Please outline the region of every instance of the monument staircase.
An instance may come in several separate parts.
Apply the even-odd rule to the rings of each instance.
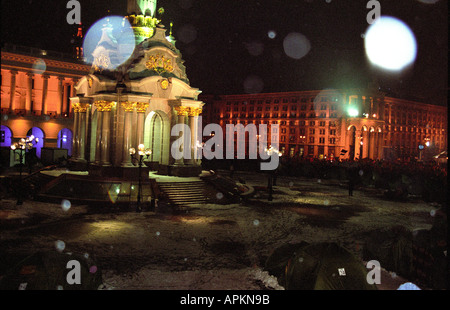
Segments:
[[[160,196],[162,195],[172,205],[176,207],[183,207],[195,204],[200,204],[205,203],[209,201],[206,191],[206,185],[204,181],[198,180],[199,181],[177,182],[158,182],[158,187],[160,191]]]
[[[55,179],[53,176],[40,173],[42,171],[51,170],[58,166],[48,166],[29,174],[25,174],[20,178],[16,176],[14,179],[13,187],[12,191],[20,195],[25,199],[33,199],[39,192],[44,186]]]

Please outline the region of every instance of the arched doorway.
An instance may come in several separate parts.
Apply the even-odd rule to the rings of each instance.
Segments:
[[[0,146],[3,147],[9,147],[11,146],[12,138],[12,133],[9,127],[2,125],[0,127]]]
[[[36,156],[39,158],[41,158],[41,150],[44,145],[44,140],[45,138],[44,133],[41,128],[36,127],[32,127],[27,133],[27,137],[28,137],[32,135],[36,138],[38,138],[38,142],[36,142],[34,143],[34,147],[36,150]]]
[[[152,153],[149,160],[163,164],[169,164],[170,135],[170,127],[169,120],[167,116],[164,112],[160,111],[151,111],[147,116],[145,120],[144,129],[144,145],[152,150]]]
[[[71,156],[72,154],[72,137],[73,135],[71,130],[67,128],[64,128],[60,131],[59,131],[57,139],[57,146],[58,148],[67,149],[68,151],[68,156]]]

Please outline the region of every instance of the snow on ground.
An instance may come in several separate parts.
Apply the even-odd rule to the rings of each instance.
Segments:
[[[361,254],[365,236],[371,231],[401,225],[411,229],[431,227],[433,210],[438,206],[420,201],[402,202],[384,200],[375,190],[356,190],[351,198],[345,186],[337,181],[325,180],[311,180],[289,177],[278,177],[274,192],[273,201],[268,201],[266,192],[258,192],[255,198],[238,204],[214,204],[194,205],[179,213],[163,212],[103,212],[84,205],[56,204],[28,201],[18,207],[11,198],[0,201],[0,219],[5,228],[1,231],[0,250],[13,255],[25,255],[41,249],[55,249],[55,241],[64,241],[65,251],[88,253],[96,262],[102,273],[104,283],[100,289],[187,289],[191,290],[216,289],[275,290],[284,288],[278,285],[276,279],[263,270],[264,262],[274,249],[288,242],[336,242],[357,255]],[[384,269],[380,289],[394,289],[407,281]],[[234,174],[253,186],[267,186],[267,179],[264,175],[240,173]]]

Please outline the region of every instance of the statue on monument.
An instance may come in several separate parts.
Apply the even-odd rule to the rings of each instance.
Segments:
[[[127,5],[127,10],[128,14],[142,15],[154,17],[154,16],[156,12],[157,0],[128,0]]]

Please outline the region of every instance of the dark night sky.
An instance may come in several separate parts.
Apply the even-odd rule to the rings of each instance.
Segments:
[[[367,0],[180,0],[158,0],[158,7],[164,7],[165,11],[161,22],[168,28],[170,21],[174,21],[174,35],[177,40],[176,46],[182,53],[191,86],[197,87],[206,94],[237,94],[246,92],[244,81],[260,81],[263,92],[291,91],[314,89],[358,87],[365,86],[371,79],[377,79],[383,88],[389,88],[400,97],[417,97],[434,104],[447,104],[448,79],[448,5],[446,0],[441,0],[434,4],[424,4],[417,0],[380,0],[381,14],[397,17],[406,23],[414,33],[418,44],[417,58],[413,66],[401,75],[384,74],[374,69],[369,65],[364,52],[364,41],[361,35],[367,30],[366,14],[370,11],[366,7]],[[70,39],[75,29],[66,22],[67,9],[65,0],[3,0],[1,14],[2,41],[52,50],[70,51]],[[108,15],[124,15],[126,11],[126,0],[81,0],[81,19],[87,30],[96,20]],[[310,42],[311,48],[307,55],[300,59],[292,59],[285,54],[282,41],[291,32],[302,33]],[[277,33],[272,40],[267,34],[271,29]]]

